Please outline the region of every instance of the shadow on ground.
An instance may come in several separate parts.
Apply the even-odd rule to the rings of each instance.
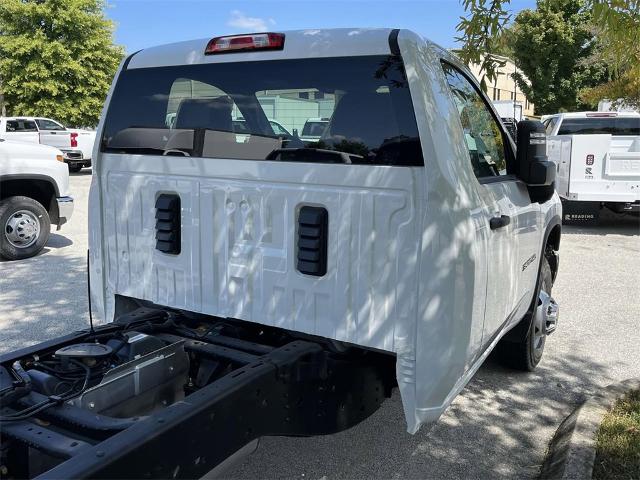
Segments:
[[[535,373],[522,373],[504,369],[491,357],[430,432],[425,427],[414,436],[407,434],[400,399],[397,393],[377,412],[366,421],[350,430],[336,435],[310,438],[264,438],[256,453],[227,473],[228,478],[376,478],[420,478],[474,478],[472,472],[483,472],[482,478],[536,478],[547,447],[531,437],[531,429],[540,429],[546,433],[544,442],[548,441],[562,419],[581,401],[600,387],[593,380],[603,378],[604,370],[597,364],[575,356],[544,361]],[[526,470],[513,468],[525,464]]]
[[[92,175],[92,168],[84,168],[78,172],[70,172],[70,176],[88,176]]]
[[[46,247],[55,248],[60,248],[67,247],[73,245],[73,241],[70,239],[60,234],[52,233],[50,236],[46,245]]]

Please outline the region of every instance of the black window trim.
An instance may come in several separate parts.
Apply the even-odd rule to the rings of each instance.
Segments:
[[[492,176],[476,178],[481,185],[488,184],[504,182],[509,181],[515,181],[523,183],[515,174],[505,174],[507,175]]]
[[[506,175],[475,177],[480,184],[504,182],[518,180],[512,170],[515,165],[516,155],[516,150],[513,141],[507,132],[500,118],[495,112],[487,96],[482,90],[478,82],[467,74],[462,67],[450,60],[445,58],[440,58],[440,63],[448,65],[466,79],[472,86],[480,96],[487,107],[492,117],[497,123],[500,129],[505,147],[505,156],[507,171]],[[449,94],[452,95],[450,86],[448,89]]]

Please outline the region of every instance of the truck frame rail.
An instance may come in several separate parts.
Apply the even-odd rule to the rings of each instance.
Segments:
[[[33,471],[39,471],[35,478],[198,478],[208,473],[246,445],[263,436],[275,435],[298,436],[331,434],[344,430],[360,422],[376,411],[393,388],[394,363],[385,353],[358,351],[346,354],[335,351],[320,342],[296,339],[279,346],[266,345],[218,334],[212,342],[182,329],[177,333],[169,327],[156,335],[166,342],[183,342],[185,352],[197,352],[203,362],[197,380],[204,385],[177,402],[143,417],[118,418],[92,413],[67,403],[55,406],[28,420],[3,423],[0,445],[0,465],[9,465],[12,477],[34,478]],[[207,384],[206,361],[213,372],[220,361],[229,362],[238,367]],[[92,333],[80,332],[40,346],[50,350],[85,339]],[[51,468],[29,464],[29,449],[35,449],[51,459]],[[33,347],[0,358],[0,364],[9,365],[25,354],[39,355]],[[21,407],[31,407],[46,397],[33,392],[19,401]],[[94,336],[114,330],[111,324],[95,330]]]

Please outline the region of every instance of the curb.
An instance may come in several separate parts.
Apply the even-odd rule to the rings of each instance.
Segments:
[[[559,479],[568,480],[578,480],[591,479],[596,455],[596,435],[604,416],[617,401],[633,390],[640,390],[640,378],[626,380],[610,385],[575,409],[561,424],[557,430],[551,442],[539,476],[541,480]]]

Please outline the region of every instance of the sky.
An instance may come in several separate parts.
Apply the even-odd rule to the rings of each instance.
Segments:
[[[116,43],[123,45],[128,53],[151,46],[185,40],[235,33],[246,33],[262,31],[279,31],[310,28],[360,27],[383,27],[411,29],[446,48],[455,47],[456,25],[464,11],[460,0],[328,0],[324,1],[310,0],[224,0],[108,0],[106,14],[116,25],[115,35]],[[511,0],[510,10],[514,12],[535,7],[535,0]]]

